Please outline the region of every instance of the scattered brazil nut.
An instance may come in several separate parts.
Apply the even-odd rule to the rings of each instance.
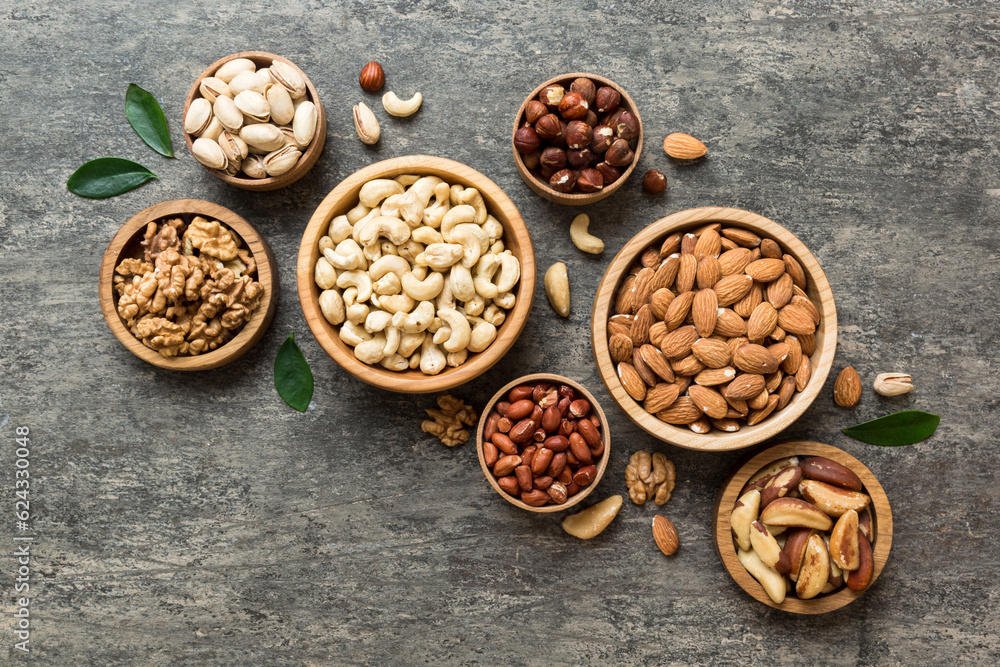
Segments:
[[[661,515],[655,515],[652,522],[652,531],[654,540],[664,555],[670,556],[676,553],[679,548],[679,537],[676,528],[670,520]]]
[[[881,373],[875,379],[873,387],[876,393],[888,397],[900,395],[910,392],[913,388],[912,379],[911,375],[903,373],[889,372],[891,373]]]
[[[577,513],[566,517],[562,523],[563,529],[571,535],[580,539],[591,539],[601,533],[617,515],[623,504],[623,498],[619,495],[613,495]]]
[[[422,103],[422,96],[419,92],[415,94],[408,100],[400,100],[393,91],[388,91],[382,98],[382,103],[384,108],[390,115],[398,117],[407,117],[414,114],[420,107]]]
[[[602,240],[591,234],[588,231],[590,220],[588,214],[579,214],[573,220],[570,226],[570,237],[576,247],[582,251],[592,254],[600,254],[604,248],[604,244]]]
[[[570,290],[566,265],[562,262],[556,262],[545,272],[544,283],[548,299],[553,309],[562,317],[568,317],[570,310]]]

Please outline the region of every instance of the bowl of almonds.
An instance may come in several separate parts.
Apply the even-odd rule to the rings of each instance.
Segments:
[[[780,444],[758,453],[736,470],[723,485],[716,498],[713,521],[713,541],[724,566],[742,589],[764,604],[790,613],[817,614],[835,610],[855,600],[874,583],[887,561],[892,543],[893,525],[891,509],[886,494],[873,473],[856,458],[835,447],[816,442],[797,441]]]
[[[836,347],[837,329],[836,309],[829,283],[814,256],[792,233],[772,221],[744,210],[712,207],[681,211],[655,222],[629,241],[612,261],[599,286],[592,314],[592,344],[601,379],[623,410],[645,431],[666,442],[690,449],[718,451],[749,447],[777,434],[799,417],[817,396],[831,368]]]

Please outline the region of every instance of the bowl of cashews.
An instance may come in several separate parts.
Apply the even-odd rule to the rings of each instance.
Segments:
[[[498,362],[519,337],[530,313],[535,287],[535,260],[528,229],[512,201],[486,176],[460,163],[442,158],[417,155],[384,160],[353,173],[333,189],[312,215],[301,241],[297,266],[298,295],[308,326],[322,347],[337,363],[360,380],[391,391],[407,393],[428,393],[453,388],[479,376]]]

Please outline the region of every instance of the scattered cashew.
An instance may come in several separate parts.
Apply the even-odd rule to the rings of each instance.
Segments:
[[[570,291],[566,265],[562,262],[557,262],[547,270],[544,279],[544,283],[549,302],[553,309],[562,317],[568,317],[570,310]]]
[[[579,214],[573,220],[570,226],[570,237],[575,246],[582,251],[593,254],[598,254],[602,252],[604,248],[604,244],[602,240],[588,233],[588,229],[590,221],[588,214]]]
[[[393,91],[389,91],[383,95],[382,100],[383,107],[390,115],[398,117],[406,117],[415,113],[421,105],[422,101],[422,95],[418,92],[413,97],[408,100],[400,100]]]

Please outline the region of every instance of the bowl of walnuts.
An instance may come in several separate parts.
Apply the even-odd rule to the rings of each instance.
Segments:
[[[635,169],[642,148],[643,131],[641,118],[634,102],[621,86],[604,77],[586,73],[571,73],[552,78],[538,86],[522,104],[515,118],[512,141],[515,163],[518,172],[529,188],[547,200],[566,205],[583,205],[593,203],[611,195],[626,181]]]

